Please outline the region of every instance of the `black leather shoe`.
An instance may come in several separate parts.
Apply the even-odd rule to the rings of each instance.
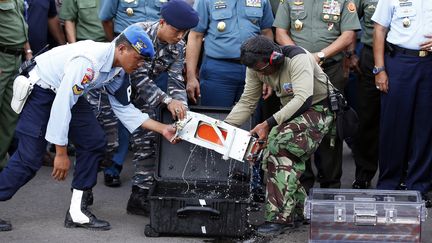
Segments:
[[[140,188],[137,186],[133,186],[132,188],[132,192],[127,204],[127,213],[136,215],[149,216],[150,210],[150,202],[148,198],[148,196],[149,190]]]
[[[103,231],[111,229],[110,224],[106,221],[97,219],[94,215],[87,211],[88,212],[82,212],[91,219],[89,223],[81,223],[73,222],[68,209],[65,220],[64,225],[67,228],[71,228],[80,227],[96,231]]]
[[[109,187],[119,187],[121,184],[120,177],[119,175],[113,176],[115,175],[105,174],[104,175],[104,184]]]
[[[370,183],[369,181],[355,180],[352,185],[352,188],[355,189],[366,189],[370,188]]]
[[[8,222],[1,219],[0,220],[0,231],[11,231],[12,229],[12,225]]]
[[[257,232],[258,234],[267,235],[277,235],[283,233],[285,230],[294,228],[295,227],[294,224],[285,224],[277,223],[267,222],[258,227]]]

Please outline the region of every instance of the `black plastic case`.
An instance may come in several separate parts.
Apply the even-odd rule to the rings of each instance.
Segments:
[[[232,159],[227,161],[223,160],[221,155],[215,152],[187,142],[183,141],[175,145],[170,144],[166,139],[160,139],[158,151],[156,157],[156,182],[149,195],[151,208],[150,219],[150,224],[146,226],[145,236],[156,237],[161,234],[182,235],[206,236],[243,237],[250,233],[251,228],[248,222],[248,212],[250,201],[249,166],[247,162],[240,162]],[[221,108],[191,107],[191,111],[198,112],[220,120],[224,119],[230,110]],[[161,122],[166,123],[172,122],[171,114],[167,111],[163,111]],[[250,122],[242,127],[249,131]]]

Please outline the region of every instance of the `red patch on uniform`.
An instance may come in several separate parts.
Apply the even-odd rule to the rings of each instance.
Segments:
[[[81,82],[82,86],[83,85],[87,84],[91,82],[94,76],[94,72],[91,68],[87,68],[87,70]]]
[[[350,10],[348,11],[352,13],[356,11],[356,6],[353,2],[349,2],[347,6],[347,9]]]

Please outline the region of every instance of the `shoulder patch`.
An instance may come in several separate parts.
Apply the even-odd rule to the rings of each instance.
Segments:
[[[86,73],[85,73],[83,78],[81,82],[81,83],[83,86],[88,84],[92,81],[94,77],[94,73],[93,69],[89,68],[87,68]]]
[[[304,54],[307,52],[304,49],[298,46],[291,45],[287,45],[282,47],[282,52],[285,56],[286,57],[292,58],[297,55],[300,54]]]
[[[354,2],[350,1],[347,5],[347,8],[350,13],[352,13],[356,12],[356,6]]]
[[[80,87],[76,84],[72,87],[72,88],[74,95],[81,95],[83,93],[84,89]]]

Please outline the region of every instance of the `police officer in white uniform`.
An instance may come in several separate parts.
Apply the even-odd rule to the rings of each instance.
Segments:
[[[175,130],[172,126],[162,124],[148,118],[147,114],[142,113],[129,102],[130,87],[128,82],[123,82],[122,78],[116,78],[121,71],[130,73],[143,65],[145,60],[153,57],[154,53],[153,45],[145,31],[141,28],[137,27],[124,32],[115,42],[107,43],[99,43],[91,41],[84,41],[55,48],[36,58],[36,65],[30,72],[29,80],[35,82],[34,89],[28,98],[20,116],[16,131],[19,141],[18,149],[11,157],[6,168],[0,174],[0,201],[8,200],[25,184],[34,176],[42,164],[42,158],[48,141],[56,145],[56,154],[52,175],[55,180],[64,180],[68,174],[70,163],[66,150],[68,138],[76,145],[76,160],[74,176],[72,183],[72,197],[70,207],[66,215],[65,227],[79,227],[90,228],[94,230],[110,230],[110,224],[106,221],[97,219],[87,208],[87,201],[82,199],[85,192],[96,184],[98,163],[102,160],[106,142],[104,133],[97,121],[88,102],[82,95],[93,88],[105,87],[111,95],[109,98],[113,109],[117,116],[131,133],[140,126],[161,133],[165,138],[170,139],[174,136]],[[10,224],[1,224],[0,229],[11,229]]]

